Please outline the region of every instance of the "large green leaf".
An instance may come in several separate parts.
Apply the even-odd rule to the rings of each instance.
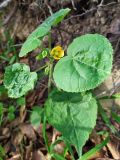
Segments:
[[[28,91],[33,89],[34,87],[34,83],[36,82],[37,78],[37,74],[34,72],[30,72],[30,67],[25,64],[16,63],[10,66],[6,67],[4,77],[4,85],[5,87],[8,91],[8,96],[12,98],[18,98],[26,94]]]
[[[97,34],[87,34],[82,36],[75,39],[69,46],[67,52],[67,56],[64,57],[56,64],[53,75],[55,82],[57,86],[65,91],[70,92],[80,92],[92,89],[96,87],[105,80],[107,76],[111,73],[112,63],[112,54],[113,52],[112,47],[110,43],[104,36]]]
[[[46,113],[47,117],[49,123],[54,126],[57,130],[61,132],[66,141],[75,146],[80,156],[82,148],[89,137],[89,135],[94,127],[96,123],[97,113],[97,107],[96,100],[92,97],[91,93],[87,93],[83,95],[84,94],[76,93],[58,92],[54,92],[49,98],[46,103],[45,105],[46,109]]]
[[[35,49],[39,46],[41,45],[41,40],[42,40],[44,36],[46,36],[51,29],[51,27],[56,25],[63,20],[65,16],[69,13],[70,9],[68,8],[64,9],[62,9],[55,13],[51,16],[46,19],[36,30],[31,33],[23,45],[20,52],[19,56],[22,57],[26,55],[27,55],[27,53]]]

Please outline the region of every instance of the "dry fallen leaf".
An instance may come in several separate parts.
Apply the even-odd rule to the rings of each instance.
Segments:
[[[6,159],[7,160],[21,160],[21,155],[19,154],[14,155],[12,158]]]
[[[32,160],[47,160],[43,154],[40,150],[36,150],[38,151],[33,152],[33,155]]]
[[[26,137],[33,140],[34,142],[36,140],[36,136],[33,128],[32,125],[23,123],[23,125],[22,123],[19,127],[21,131],[25,136],[26,134]]]
[[[14,133],[10,136],[12,136],[11,141],[14,145],[14,146],[18,146],[22,141],[23,137],[23,133],[19,130],[15,132],[12,132]]]
[[[120,139],[114,136],[113,137],[112,135],[111,140],[107,145],[108,148],[114,159],[120,160]]]
[[[33,146],[33,144],[31,140],[29,145],[24,148],[26,148],[25,151],[26,149],[25,156],[25,160],[29,160],[27,159],[31,160],[32,158]]]

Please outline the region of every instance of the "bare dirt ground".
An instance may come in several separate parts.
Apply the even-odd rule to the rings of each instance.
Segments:
[[[59,0],[61,1],[53,0],[35,0],[20,0],[16,1],[14,0],[10,0],[5,4],[4,2],[7,0],[0,0],[0,55],[5,50],[8,39],[6,38],[5,33],[9,32],[11,37],[14,39],[14,46],[19,54],[20,48],[27,37],[27,36],[53,12],[58,11],[59,9],[68,7],[71,8],[71,13],[61,24],[56,27],[52,29],[52,33],[53,37],[52,42],[53,47],[58,44],[62,46],[66,51],[67,45],[76,37],[88,33],[97,33],[101,34],[105,36],[109,39],[112,44],[114,49],[114,53],[113,70],[111,75],[100,87],[95,90],[95,92],[98,96],[105,95],[110,95],[114,93],[120,92],[120,0]],[[44,81],[39,81],[34,91],[33,91],[27,95],[26,100],[27,100],[26,109],[21,110],[16,113],[16,117],[14,121],[10,122],[5,121],[0,128],[0,143],[5,149],[6,153],[5,160],[48,160],[48,155],[45,146],[41,131],[42,125],[40,125],[38,129],[33,128],[29,122],[29,112],[26,111],[29,110],[36,105],[42,105],[46,98],[46,89],[47,79],[44,79]],[[91,158],[91,160],[111,160],[113,159],[120,160],[120,135],[111,135],[111,140],[106,147],[105,147],[100,151],[96,153],[94,157]],[[104,138],[96,134],[97,131],[105,130],[109,130],[104,123],[99,116],[95,130],[94,130],[84,148],[84,154],[93,147],[101,142]],[[109,116],[110,109],[115,110],[120,113],[120,100],[106,100],[102,103],[105,108]],[[36,50],[27,57],[21,59],[20,61],[31,65],[31,70],[35,70],[40,64],[34,59],[39,50]],[[49,125],[47,127],[47,131],[49,138],[49,142],[54,141],[55,138],[59,133]],[[0,75],[2,78],[4,71],[5,67],[8,63],[4,60],[0,60]],[[64,144],[62,143],[57,145],[55,149],[58,153],[63,151]],[[119,134],[120,130],[120,125],[112,120],[111,119],[112,124],[116,127]],[[4,98],[0,96],[0,100],[8,103],[9,100],[5,97]],[[68,153],[67,159],[70,160],[70,157]],[[12,52],[8,55],[11,56]],[[0,82],[2,85],[2,80]]]

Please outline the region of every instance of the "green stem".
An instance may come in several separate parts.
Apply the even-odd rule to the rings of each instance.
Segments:
[[[36,69],[34,72],[37,72],[47,67],[49,65],[47,64],[43,66]]]
[[[49,73],[48,86],[48,95],[50,93],[51,89],[52,75],[53,63],[53,59],[49,57],[50,62],[49,65]],[[51,43],[52,41],[51,36],[51,32],[49,32],[48,37],[49,37],[48,42],[49,40],[49,49],[51,52]]]
[[[48,142],[48,138],[46,132],[46,116],[44,115],[43,127],[42,130],[43,136],[47,150],[50,154],[50,148]]]
[[[48,153],[51,155],[51,150],[48,143],[48,138],[46,132],[46,123],[47,119],[45,113],[44,116],[43,127],[42,131],[45,143]],[[49,67],[49,73],[48,86],[48,97],[51,89],[52,73],[53,63],[53,59],[49,58],[50,61],[48,65]],[[50,31],[48,37],[49,35],[49,49],[51,52],[51,34]],[[42,68],[43,70],[43,67]]]
[[[73,151],[71,145],[65,141],[64,141],[66,145],[66,146],[68,149],[71,155],[72,160],[75,160]]]
[[[66,156],[68,151],[68,147],[65,147],[63,155],[64,159]]]
[[[50,31],[48,35],[49,39],[48,38],[49,46],[50,51],[51,49],[51,44],[52,42],[51,33]]]
[[[54,60],[50,59],[49,68],[49,73],[48,86],[48,95],[50,93],[51,89],[52,76],[53,63],[53,61]]]

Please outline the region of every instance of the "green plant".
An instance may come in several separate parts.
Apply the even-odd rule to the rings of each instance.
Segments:
[[[33,110],[30,117],[31,124],[36,127],[39,127],[40,124],[42,119],[43,119],[44,112],[43,108],[38,107],[40,106],[37,106],[33,107]]]
[[[25,97],[21,97],[16,100],[18,106],[24,106],[26,104]]]
[[[15,112],[16,110],[14,106],[12,105],[5,107],[3,103],[0,103],[0,126],[2,126],[2,124],[4,121],[5,117],[7,118],[7,120],[11,121],[15,119]],[[8,113],[6,115],[8,116],[5,116],[4,115],[4,113]]]
[[[4,38],[5,38],[7,42],[6,41],[6,45],[5,47],[1,39],[0,40],[0,46],[2,50],[2,52],[1,50],[2,54],[0,54],[0,61],[4,61],[3,60],[9,63],[10,64],[11,64],[15,63],[18,59],[16,52],[16,49],[14,45],[14,41],[12,37],[11,37],[9,32],[7,31],[5,32],[4,33]]]
[[[64,56],[64,50],[59,45],[52,49],[51,46],[51,27],[53,27],[63,20],[64,17],[69,13],[70,9],[62,9],[54,14],[50,17],[45,20],[36,30],[32,32],[23,45],[20,52],[19,56],[21,57],[25,56],[30,52],[39,47],[42,51],[35,59],[40,60],[44,58],[48,58],[47,63],[43,66],[39,68],[34,72],[30,72],[30,68],[26,64],[16,63],[10,66],[6,67],[4,78],[4,85],[8,92],[9,97],[14,98],[18,98],[22,96],[27,94],[29,90],[33,89],[34,85],[37,80],[37,72],[44,69],[46,71],[46,75],[48,75],[48,98],[45,103],[44,108],[41,109],[37,107],[33,111],[31,115],[31,123],[37,126],[42,120],[43,126],[43,135],[47,149],[50,154],[50,156],[56,159],[65,159],[65,154],[62,156],[56,154],[53,150],[53,143],[49,147],[47,136],[45,130],[47,121],[54,127],[62,133],[62,137],[55,142],[56,145],[60,141],[64,141],[73,159],[74,157],[71,145],[75,147],[78,153],[80,159],[84,159],[85,156],[82,157],[82,149],[88,139],[90,134],[96,123],[97,113],[98,109],[98,105],[97,100],[90,90],[95,88],[105,80],[111,72],[112,64],[112,55],[113,51],[112,47],[110,43],[104,36],[97,34],[87,34],[74,39],[72,43],[68,47],[66,56]],[[45,48],[42,41],[45,36],[48,36],[49,42],[48,48]],[[90,154],[98,150],[108,142],[108,137],[107,140],[96,148],[90,152]],[[55,85],[57,86],[52,89],[51,86],[54,78]],[[55,66],[54,65],[54,60],[59,60]]]
[[[10,66],[6,67],[5,71],[4,80],[4,84],[5,88],[9,91],[8,92],[9,97],[14,98],[18,98],[22,96],[28,91],[32,89],[33,89],[34,85],[34,83],[37,79],[37,74],[34,72],[30,72],[30,67],[25,64],[16,63]]]
[[[4,148],[0,145],[0,160],[4,160],[3,159],[5,156],[5,152]]]
[[[8,116],[7,114],[8,120],[10,120],[11,121],[15,119],[15,113],[14,115],[15,109],[15,108],[12,104],[10,107],[9,105],[8,112]]]

